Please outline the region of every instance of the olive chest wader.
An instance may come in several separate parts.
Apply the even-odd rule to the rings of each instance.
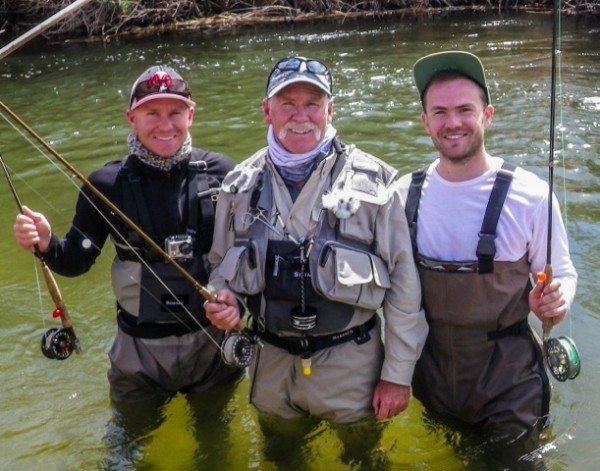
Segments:
[[[138,281],[139,293],[139,307],[137,312],[128,312],[117,302],[118,323],[121,329],[131,336],[145,338],[158,338],[174,335],[180,336],[196,331],[209,324],[203,309],[203,299],[194,287],[182,277],[175,268],[145,244],[135,232],[125,229],[127,244],[114,240],[119,264],[135,263],[142,266]],[[210,249],[214,224],[214,199],[220,188],[211,188],[208,183],[207,164],[203,159],[208,152],[193,151],[188,163],[187,188],[187,211],[188,217],[185,234],[175,235],[174,243],[187,255],[176,262],[202,284],[207,284],[208,276],[203,257]],[[165,242],[158,239],[150,217],[150,211],[143,195],[139,170],[126,158],[119,174],[123,195],[123,211],[154,240],[161,245]],[[115,292],[119,294],[119,279],[113,278]],[[130,284],[132,280],[120,280],[124,284]],[[140,265],[140,257],[146,262]]]
[[[505,163],[498,173],[488,203],[480,232],[476,254],[478,259],[470,263],[432,260],[419,255],[416,245],[418,207],[426,172],[426,168],[413,173],[407,198],[406,209],[414,252],[421,280],[424,306],[430,330],[422,355],[417,363],[413,380],[414,394],[427,408],[442,416],[498,433],[514,435],[544,424],[548,416],[550,391],[540,346],[527,321],[529,312],[528,293],[531,287],[529,279],[529,266],[526,255],[516,262],[494,261],[497,223],[516,167]]]

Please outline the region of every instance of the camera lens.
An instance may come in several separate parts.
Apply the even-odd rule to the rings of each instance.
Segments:
[[[191,254],[192,250],[192,244],[188,243],[189,242],[184,242],[179,246],[179,250],[183,255],[187,255]]]

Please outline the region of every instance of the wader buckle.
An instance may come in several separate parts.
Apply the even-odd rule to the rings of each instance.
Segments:
[[[476,251],[479,267],[479,273],[489,273],[493,272],[493,262],[496,251],[495,239],[497,235],[493,234],[488,234],[481,232],[479,234],[479,239]]]
[[[356,344],[361,345],[368,342],[371,338],[370,334],[369,333],[370,327],[368,330],[367,325],[368,324],[363,324],[357,327],[358,332],[357,335],[354,340]]]

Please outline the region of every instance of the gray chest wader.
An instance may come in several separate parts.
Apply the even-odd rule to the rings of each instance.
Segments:
[[[261,339],[293,354],[307,357],[319,350],[353,340],[360,344],[370,340],[369,332],[375,325],[375,317],[359,326],[345,330],[352,318],[355,306],[325,298],[314,289],[312,281],[318,261],[312,254],[319,253],[328,239],[337,237],[333,227],[328,222],[327,211],[322,211],[313,244],[312,239],[298,243],[288,240],[269,240],[268,225],[254,222],[245,238],[237,238],[235,244],[256,247],[257,257],[265,256],[265,287],[264,292],[247,297],[248,307],[255,317],[255,331]],[[268,222],[273,204],[273,198],[270,178],[263,174],[250,202],[250,213],[258,212]],[[337,148],[338,159],[332,171],[332,182],[341,170],[345,162],[343,151]],[[351,243],[362,248],[365,244]]]
[[[173,335],[182,335],[195,331],[209,324],[204,312],[203,305],[204,300],[192,285],[182,277],[177,270],[144,244],[133,231],[127,231],[127,242],[133,249],[116,246],[118,259],[126,261],[141,262],[133,250],[146,262],[141,268],[139,313],[127,313],[121,306],[117,306],[119,326],[129,335],[146,338],[157,338]],[[186,234],[193,238],[193,257],[176,260],[180,265],[202,284],[207,284],[208,277],[202,255],[209,251],[214,222],[214,204],[212,200],[218,189],[209,187],[206,171],[207,167],[202,155],[193,154],[188,164],[188,187],[187,205],[188,217]],[[120,173],[123,192],[123,211],[154,240],[161,246],[165,241],[158,240],[150,218],[150,213],[142,191],[140,174],[134,165],[125,161]],[[191,313],[195,319],[189,318]]]
[[[423,292],[423,302],[430,330],[423,352],[416,366],[413,382],[414,395],[428,408],[441,416],[488,429],[513,434],[541,425],[548,415],[550,391],[540,346],[527,322],[528,313],[529,267],[526,255],[516,262],[494,262],[496,226],[515,167],[505,164],[498,174],[487,206],[477,251],[478,260],[470,263],[431,260],[419,255],[416,246],[417,216],[422,185],[425,178],[425,169],[414,173],[406,204],[406,210]]]

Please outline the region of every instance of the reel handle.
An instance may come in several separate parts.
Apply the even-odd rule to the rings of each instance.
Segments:
[[[553,377],[562,383],[568,379],[574,379],[579,375],[580,371],[581,362],[579,353],[575,344],[571,338],[564,336],[557,338],[550,338],[550,331],[553,326],[553,321],[549,318],[543,318],[542,323],[544,357],[549,370]],[[543,272],[537,273],[537,280],[546,284],[551,283],[553,276],[552,268],[550,264],[546,264]]]
[[[62,327],[65,331],[68,331],[72,341],[74,349],[78,354],[82,352],[79,341],[73,329],[73,324],[61,294],[57,283],[50,269],[44,260],[40,259],[41,266],[43,275],[50,294],[60,315]]]
[[[221,357],[224,363],[230,366],[241,368],[247,367],[250,363],[255,353],[255,347],[258,343],[257,338],[247,330],[244,331],[238,330],[227,332],[221,344]]]
[[[546,285],[552,282],[553,276],[552,266],[550,264],[546,264],[543,272],[538,272],[536,276],[538,282],[542,282]],[[553,326],[553,320],[545,317],[542,321],[543,340],[546,342],[549,336],[550,331]]]

